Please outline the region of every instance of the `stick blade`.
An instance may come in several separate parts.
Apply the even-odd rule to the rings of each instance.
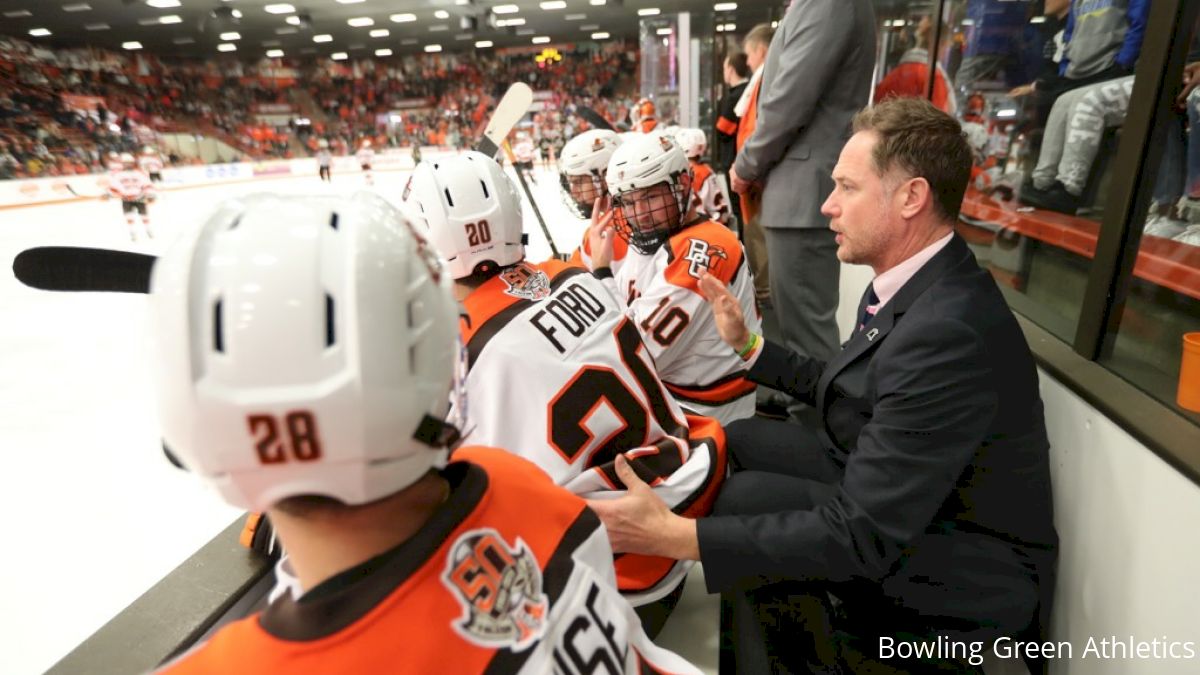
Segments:
[[[156,256],[125,251],[92,248],[55,246],[30,248],[14,257],[12,268],[16,279],[29,287],[41,290],[71,292],[98,292],[149,293],[151,272]]]
[[[517,82],[512,84],[498,103],[479,143],[476,149],[490,156],[494,157],[500,146],[514,127],[529,110],[533,101],[533,91],[526,83]],[[490,141],[491,152],[488,152],[484,145]]]

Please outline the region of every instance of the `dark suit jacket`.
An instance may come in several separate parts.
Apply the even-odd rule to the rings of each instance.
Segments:
[[[1040,602],[1044,620],[1051,598],[1057,537],[1053,521],[1047,437],[1035,366],[1024,336],[990,275],[980,268],[965,242],[955,235],[828,364],[798,355],[769,342],[750,372],[752,380],[784,391],[816,407],[823,415],[822,441],[833,460],[845,468],[836,496],[816,509],[760,516],[712,517],[699,521],[701,557],[709,590],[725,590],[785,579],[867,582],[894,603],[925,616],[951,619],[966,629],[990,625],[1010,635],[1025,628]]]

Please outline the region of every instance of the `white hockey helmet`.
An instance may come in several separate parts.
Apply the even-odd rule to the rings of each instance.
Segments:
[[[361,147],[365,148],[369,148],[372,146],[372,142],[370,139],[366,139],[362,141],[362,143]]]
[[[329,147],[329,141],[323,138],[318,140],[318,147],[323,149]]]
[[[592,182],[592,192],[600,196],[606,189],[604,175],[610,158],[620,143],[620,137],[612,130],[590,130],[579,134],[566,143],[559,158],[560,170],[560,185],[563,191],[563,197],[569,208],[581,217],[589,217],[593,205],[581,203],[573,197],[571,190],[572,179],[578,181],[582,177],[589,177]]]
[[[446,159],[418,164],[402,194],[402,201],[409,217],[425,222],[433,246],[447,262],[448,270],[453,280],[479,273],[485,273],[523,261],[525,255],[522,205],[516,187],[497,162],[482,153],[470,151]]]
[[[674,232],[681,228],[687,215],[691,191],[691,182],[687,158],[675,140],[667,135],[650,133],[636,136],[622,143],[612,155],[606,173],[606,179],[616,212],[615,221],[616,232],[642,253],[651,254]],[[636,213],[635,202],[645,197],[641,191],[659,184],[668,185],[676,207],[676,214],[644,213],[639,217]]]
[[[380,197],[363,193],[350,198],[259,195],[224,202],[204,225],[182,236],[153,267],[150,323],[156,358],[154,370],[165,446],[176,460],[214,486],[230,505],[260,511],[292,496],[321,495],[354,505],[380,499],[408,486],[445,461],[445,448],[458,435],[446,419],[459,358],[457,310],[445,269],[403,215]]]
[[[703,156],[707,149],[707,139],[703,130],[696,128],[684,128],[675,133],[675,139],[678,143],[688,159],[691,159]]]
[[[132,167],[136,166],[136,159],[133,154],[127,152],[120,154],[119,159],[120,162],[127,167]]]
[[[152,146],[147,145],[142,148],[142,154],[149,155],[157,154],[155,150]]]

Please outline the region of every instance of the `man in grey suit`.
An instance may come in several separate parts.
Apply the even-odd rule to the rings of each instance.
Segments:
[[[877,274],[860,304],[860,329],[830,361],[803,356],[749,332],[735,297],[711,275],[700,280],[723,339],[749,366],[748,378],[814,405],[823,419],[816,429],[757,418],[739,420],[725,428],[732,475],[724,482],[711,516],[694,521],[672,513],[620,457],[614,464],[629,493],[615,500],[593,501],[615,550],[702,561],[708,590],[724,595],[722,672],[860,672],[883,673],[976,672],[987,648],[1000,636],[1038,641],[1052,604],[1058,539],[1053,522],[1049,449],[1035,365],[1023,334],[991,275],[979,266],[965,241],[953,232],[971,168],[971,154],[958,122],[922,99],[892,98],[862,112],[833,172],[836,187],[825,203],[842,262],[870,265]],[[919,648],[928,658],[905,658]]]
[[[830,174],[849,135],[850,120],[869,100],[876,45],[875,18],[870,0],[794,0],[774,35],[768,51],[757,108],[757,125],[738,155],[730,174],[733,189],[740,194],[762,183],[762,223],[765,228],[769,260],[770,291],[784,343],[793,350],[814,358],[827,359],[837,351],[839,340],[835,314],[838,303],[839,268],[833,236],[819,207],[832,189]]]

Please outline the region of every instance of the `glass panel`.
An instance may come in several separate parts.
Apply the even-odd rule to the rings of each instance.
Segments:
[[[1162,158],[1155,171],[1143,172],[1143,189],[1152,190],[1152,205],[1145,219],[1130,291],[1119,318],[1119,329],[1107,337],[1101,362],[1144,391],[1200,423],[1200,413],[1176,406],[1183,355],[1183,335],[1200,331],[1200,88],[1200,36],[1199,25],[1177,42],[1175,48],[1188,50],[1184,80],[1166,86],[1166,95],[1174,98]],[[1200,408],[1200,335],[1196,337],[1195,364],[1190,383],[1194,408]]]
[[[1133,68],[1140,50],[1149,3],[1129,3],[1137,9],[1116,9],[1104,3],[1069,2],[1065,0],[950,0],[944,4],[937,60],[954,86],[943,104],[961,119],[976,156],[971,185],[964,203],[960,231],[969,240],[979,259],[996,276],[1012,307],[1064,340],[1073,341],[1111,177],[1114,157],[1133,86]]]

